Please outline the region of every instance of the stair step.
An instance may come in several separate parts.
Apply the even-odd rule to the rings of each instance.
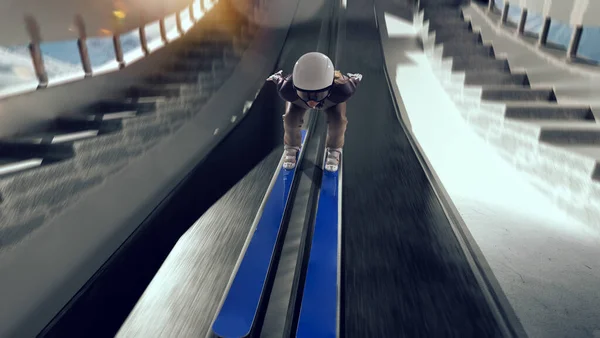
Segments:
[[[227,53],[233,53],[234,48],[233,43],[230,43],[226,45],[207,45],[205,44],[197,46],[191,46],[181,51],[181,55],[185,58],[196,58],[200,57],[213,59],[214,58],[222,58]]]
[[[73,175],[73,173],[64,173],[66,178],[54,178],[36,189],[35,192],[24,195],[13,196],[7,202],[5,207],[9,207],[15,217],[39,213],[42,209],[49,215],[63,209],[67,204],[74,197],[86,190],[97,185],[103,181],[102,177],[98,175],[90,175],[87,171],[86,174]]]
[[[423,19],[431,22],[433,21],[442,24],[449,22],[464,21],[464,18],[461,11],[459,7],[454,7],[453,9],[443,8],[439,8],[431,7],[426,9],[425,8]]]
[[[89,170],[100,176],[106,176],[125,165],[128,159],[132,158],[138,155],[142,152],[142,147],[125,134],[125,132],[105,135],[95,138],[78,141],[73,144],[78,165],[83,170]]]
[[[450,57],[455,60],[486,60],[490,61],[497,60],[506,61],[506,58],[496,58],[493,52],[492,48],[483,45],[469,44],[461,44],[460,47],[461,48],[460,52],[445,56],[443,57]],[[444,49],[448,49],[452,47],[452,44],[444,44]]]
[[[484,44],[480,33],[476,33],[468,31],[435,31],[435,44],[446,43],[452,41],[459,41],[467,43],[471,43],[475,45]]]
[[[552,102],[506,102],[505,117],[516,119],[528,119],[563,120],[587,120],[594,121],[594,116],[590,107],[580,106],[560,105]]]
[[[112,113],[105,114],[101,114],[101,120],[103,121],[118,120],[130,118],[137,116],[137,111],[132,110],[130,111],[124,111]],[[90,115],[89,119],[94,119],[95,117],[96,116]]]
[[[454,41],[448,41],[443,44],[443,57],[457,57],[464,56],[466,57],[475,55],[488,56],[494,58],[494,54],[493,47],[489,45],[485,45],[480,43],[468,42],[458,40]]]
[[[91,177],[87,174],[78,176],[76,168],[71,161],[65,161],[54,164],[46,165],[34,169],[18,172],[0,178],[0,189],[2,190],[3,204],[3,216],[7,216],[14,219],[21,219],[25,218],[29,215],[38,213],[43,210],[46,215],[49,210],[55,210],[65,206],[65,202],[86,187],[85,180],[89,181]]]
[[[73,147],[76,157],[89,152],[94,151],[101,148],[107,148],[115,146],[125,146],[127,141],[124,132],[118,132],[120,133],[101,135],[95,138],[80,140],[74,142]]]
[[[41,166],[43,159],[41,158],[19,159],[2,158],[0,161],[0,176],[4,176],[15,173],[34,168]]]
[[[253,31],[249,29],[237,36],[217,31],[206,33],[209,37],[196,44],[188,44],[181,52],[177,64],[185,72],[169,72],[157,77],[155,82],[136,85],[126,92],[123,99],[103,101],[85,109],[86,114],[58,118],[51,131],[12,140],[5,145],[0,143],[0,184],[0,192],[4,198],[11,197],[7,212],[13,215],[48,209],[55,209],[65,205],[73,195],[101,182],[107,174],[124,166],[128,161],[161,140],[173,130],[185,123],[185,119],[193,114],[197,99],[205,100],[209,96],[202,93],[213,93],[239,62],[236,51],[241,46],[247,46],[253,38]],[[171,107],[165,106],[169,99],[182,100]],[[205,65],[208,72],[190,72],[189,69],[203,69]],[[71,157],[50,165],[46,163],[66,158],[67,154]],[[3,155],[19,153],[19,159]],[[38,153],[50,156],[29,156]]]
[[[132,143],[135,149],[139,148],[143,149],[147,149],[157,143],[170,133],[171,129],[170,124],[162,121],[158,123],[152,123],[138,126],[137,128],[133,128],[127,132],[128,136]]]
[[[53,128],[49,131],[52,133],[56,133],[63,134],[79,132],[93,130],[97,130],[99,134],[113,132],[119,130],[121,127],[121,120],[117,119],[104,119],[104,114],[91,115],[85,114],[87,115],[80,114],[82,115],[76,115],[61,117],[55,119]]]
[[[56,144],[26,142],[28,141],[16,138],[11,140],[7,140],[0,142],[0,158],[12,158],[25,160],[31,158],[42,158],[49,161],[56,160],[62,160],[73,156],[73,148],[68,144],[54,143]]]
[[[473,56],[469,58],[452,58],[452,71],[459,71],[464,70],[475,71],[496,70],[509,72],[510,70],[509,64],[507,60],[499,60],[491,58],[479,56]]]
[[[138,113],[142,113],[149,112],[155,110],[156,104],[156,97],[149,100],[141,100],[141,101],[137,98],[133,98],[129,97],[121,100],[108,100],[99,102],[93,105],[89,109],[89,111],[103,114],[110,113],[128,111],[137,111]]]
[[[600,125],[594,121],[577,121],[549,120],[537,121],[526,121],[538,126],[541,127],[540,137],[540,141],[556,145],[600,145]]]
[[[189,48],[184,50],[179,53],[181,53],[180,60],[186,60],[209,59],[215,59],[224,57],[225,51],[221,49],[211,48],[198,47],[196,48]],[[231,47],[233,54],[233,46],[232,49]]]
[[[147,114],[135,118],[124,120],[122,132],[100,136],[96,138],[75,142],[73,146],[76,154],[80,158],[84,157],[84,162],[91,166],[95,158],[102,158],[101,161],[105,161],[109,157],[122,162],[128,155],[135,156],[144,149],[149,147],[145,143],[154,144],[170,131],[170,124],[168,120],[159,114]],[[103,166],[107,167],[108,163],[103,162]]]
[[[600,147],[596,146],[562,146],[570,151],[571,151],[591,159],[595,160],[596,164],[592,174],[592,178],[597,181],[600,181]]]
[[[240,57],[236,55],[232,51],[222,55],[218,57],[211,57],[189,58],[183,58],[179,59],[173,63],[171,69],[190,69],[191,67],[201,69],[201,68],[210,69],[214,64],[218,67],[225,67],[226,65],[235,64],[239,63]]]
[[[596,164],[591,174],[591,177],[593,180],[600,181],[600,146],[594,145],[581,145],[569,144],[557,145],[560,148],[570,152],[595,161]]]
[[[169,97],[176,97],[181,95],[181,84],[174,83],[174,84],[157,85],[149,84],[141,84],[131,87],[129,91],[127,92],[127,96],[134,97],[158,96]]]
[[[73,173],[77,170],[74,159],[71,159],[47,165],[43,165],[35,170],[27,170],[8,177],[0,177],[0,189],[3,199],[16,195],[26,194],[33,190],[37,190],[42,186],[51,184],[56,181],[64,181],[68,175]]]
[[[423,18],[424,21],[428,21],[431,25],[433,23],[440,26],[447,25],[451,25],[456,24],[460,22],[467,22],[457,13],[447,13],[449,12],[441,13],[431,13],[431,10],[427,14],[427,10]]]
[[[197,73],[193,72],[168,72],[154,76],[147,80],[151,83],[187,83],[185,84],[198,83],[210,82],[215,79],[219,79],[223,78],[231,73],[231,70],[225,69],[218,69],[220,70],[201,72]]]
[[[150,124],[160,123],[160,118],[158,114],[146,114],[148,115],[141,116],[123,121],[123,130],[126,134],[128,130]]]
[[[123,129],[130,146],[137,147],[141,147],[146,148],[145,144],[148,142],[153,142],[158,141],[170,131],[170,122],[175,119],[176,116],[171,116],[171,118],[166,118],[161,114],[154,114],[129,120],[124,123]],[[181,113],[188,113],[185,111]]]
[[[530,85],[526,74],[518,74],[501,71],[494,70],[492,71],[477,71],[471,72],[467,71],[465,78],[465,84],[470,85],[519,85],[528,86]]]
[[[429,21],[429,32],[445,30],[449,29],[454,31],[455,30],[459,30],[472,31],[472,27],[471,23],[459,19],[457,20],[453,20],[445,22],[435,21]]]
[[[170,68],[170,71],[179,72],[195,72],[204,71],[202,72],[210,71],[214,71],[219,68],[223,68],[223,61],[220,62],[216,59],[203,59],[199,60],[180,60],[172,65]]]
[[[92,122],[94,121],[100,125],[102,125],[103,120],[106,124],[114,123],[115,127],[120,124],[117,122],[113,122],[113,120],[119,120],[133,117],[138,115],[138,112],[135,110],[126,110],[110,113],[83,114],[74,117],[70,116],[69,118],[72,118],[80,120],[84,120]],[[92,124],[88,126],[93,126]]]
[[[95,137],[99,134],[99,130],[95,129],[85,130],[66,133],[54,133],[50,132],[38,134],[17,139],[18,141],[37,144],[55,144],[60,143],[71,142],[86,138]]]
[[[195,111],[191,109],[183,107],[179,107],[174,109],[171,109],[167,112],[161,113],[161,118],[163,119],[163,123],[170,125],[174,125],[186,120],[194,115]]]
[[[155,103],[166,100],[166,97],[161,95],[155,95],[153,96],[141,96],[129,97],[125,98],[123,102],[126,104],[130,104],[139,105],[139,104],[151,106],[155,109]]]
[[[529,87],[517,86],[491,86],[482,88],[482,99],[490,101],[546,101],[555,102],[556,98],[552,89],[550,88],[538,88],[534,89]]]
[[[432,4],[428,4],[426,0],[421,0],[420,4],[425,16],[434,17],[458,17],[462,18],[462,10],[459,5],[465,1],[452,1],[452,3],[444,4],[443,2],[441,5],[439,0],[434,0]]]

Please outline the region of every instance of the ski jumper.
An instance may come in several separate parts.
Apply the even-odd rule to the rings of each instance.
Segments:
[[[326,146],[327,148],[342,148],[344,144],[344,137],[347,125],[346,110],[346,102],[354,93],[362,78],[361,74],[349,74],[347,76],[337,73],[330,91],[329,96],[313,109],[327,113],[328,132]],[[282,76],[282,71],[277,72],[268,79],[276,84],[278,93],[282,99],[286,101],[286,110],[283,116],[284,126],[284,143],[286,146],[297,147],[301,147],[301,129],[306,111],[313,108],[309,107],[304,101],[299,98],[295,88],[294,88],[292,75]]]

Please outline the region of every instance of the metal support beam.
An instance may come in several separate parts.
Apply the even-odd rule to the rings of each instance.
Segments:
[[[509,9],[510,5],[509,3],[505,3],[503,8],[501,17],[500,22],[503,25],[507,23]]]
[[[39,83],[37,89],[46,88],[48,84],[48,76],[46,71],[40,46],[41,40],[41,36],[39,26],[36,20],[31,16],[26,16],[25,19],[27,29],[30,39],[29,49],[35,72]]]
[[[164,20],[166,20],[163,18],[159,20],[159,24],[160,34],[162,40],[164,44],[167,44],[168,42],[166,28]]]
[[[176,27],[178,31],[181,36],[185,34],[183,27],[182,28],[181,15],[181,11],[180,11],[175,14],[176,23]]]
[[[523,8],[521,14],[520,19],[518,24],[517,33],[519,35],[523,35],[525,28],[527,19],[528,11],[526,8]]]
[[[75,18],[74,23],[79,35],[78,41],[77,42],[81,61],[84,72],[86,77],[92,77],[92,70],[91,63],[87,46],[87,34],[85,24],[82,15],[76,15]]]
[[[196,21],[195,16],[193,3],[189,5],[189,15],[191,22],[195,23]]]
[[[116,61],[118,62],[119,68],[120,69],[124,68],[125,66],[123,55],[123,52],[121,42],[120,35],[117,31],[113,36],[113,44],[115,53]]]
[[[567,51],[567,61],[572,61],[577,57],[577,53],[581,39],[583,30],[583,26],[576,26],[571,37],[570,43],[568,48]]]
[[[546,45],[548,37],[550,27],[551,23],[551,18],[547,16],[544,20],[540,33],[539,32],[538,45],[539,47],[544,46]]]
[[[147,57],[150,53],[150,51],[148,47],[147,38],[145,27],[145,25],[142,25],[139,29],[139,34],[141,46],[142,50]]]

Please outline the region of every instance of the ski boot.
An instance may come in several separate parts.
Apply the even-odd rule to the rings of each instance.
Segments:
[[[294,169],[296,166],[297,156],[300,149],[299,147],[287,146],[288,145],[284,146],[284,153],[283,168],[289,170]]]
[[[337,172],[339,167],[341,152],[342,154],[342,148],[327,148],[325,167],[325,171],[326,170],[330,172]]]

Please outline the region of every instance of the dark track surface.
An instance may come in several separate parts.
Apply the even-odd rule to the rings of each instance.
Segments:
[[[364,76],[361,86],[348,105],[348,126],[344,157],[343,214],[343,270],[342,275],[343,296],[342,337],[496,337],[502,335],[430,183],[397,119],[385,76],[378,32],[376,28],[372,0],[360,1],[348,1],[345,50],[353,52],[345,54],[338,66],[345,72],[358,72]]]

